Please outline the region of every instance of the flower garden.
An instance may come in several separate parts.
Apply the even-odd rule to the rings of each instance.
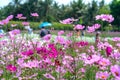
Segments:
[[[30,34],[22,34],[20,30],[19,29],[16,29],[9,31],[7,35],[1,34],[0,35],[0,80],[120,80],[120,37],[114,37],[110,39],[106,39],[104,36],[99,42],[95,43],[93,38],[92,42],[86,39],[77,39],[74,32],[72,33],[65,34],[64,31],[60,31],[54,36],[51,34],[47,35],[42,39],[38,36],[40,35]],[[96,16],[96,20],[107,21],[105,22],[111,23],[114,19],[111,15],[101,14],[103,15],[98,15]],[[102,25],[96,23],[91,26],[87,26],[87,31],[88,33],[92,33],[99,29],[100,28],[102,28]],[[1,25],[5,25],[9,23],[10,20],[12,20],[13,16],[12,14],[5,19],[1,21],[0,22]],[[61,21],[59,21],[63,24],[72,24],[76,19],[69,18]],[[74,25],[74,29],[82,30],[86,27],[85,26],[80,24]],[[23,19],[26,17],[23,17],[20,13],[16,18]],[[23,22],[23,25],[29,25],[29,23],[27,23]],[[36,14],[31,14],[34,16],[38,15],[35,13]]]

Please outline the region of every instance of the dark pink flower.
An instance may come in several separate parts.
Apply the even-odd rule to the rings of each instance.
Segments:
[[[6,69],[11,72],[16,72],[17,68],[17,67],[11,64],[10,64],[6,66]]]
[[[22,56],[23,55],[29,56],[34,54],[33,50],[30,49],[30,50],[22,52]]]
[[[106,54],[107,56],[111,55],[112,51],[113,51],[112,48],[113,47],[107,46],[106,49]]]
[[[81,42],[76,42],[75,45],[79,47],[83,47],[88,45],[88,42],[86,41],[79,41]]]

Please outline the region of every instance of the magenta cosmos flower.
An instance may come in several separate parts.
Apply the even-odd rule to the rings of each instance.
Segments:
[[[22,56],[23,55],[29,56],[34,54],[33,50],[30,49],[30,50],[22,52]]]
[[[17,68],[17,67],[11,64],[10,64],[6,66],[6,69],[11,72],[16,72]]]
[[[108,46],[107,48],[106,46],[106,54],[107,56],[111,55],[112,51],[113,51],[112,47]]]
[[[110,71],[111,69],[111,72],[115,78],[120,78],[120,66],[118,65],[113,65],[115,66],[111,66]]]
[[[97,79],[100,80],[98,79],[103,80],[107,80],[107,78],[108,78],[110,74],[106,71],[107,72],[97,72],[96,75],[96,79]]]

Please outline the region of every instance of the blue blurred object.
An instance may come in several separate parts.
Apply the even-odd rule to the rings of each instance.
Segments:
[[[52,26],[52,24],[48,22],[44,22],[40,24],[39,27],[40,28],[50,26]]]
[[[3,29],[0,29],[0,34],[3,34],[4,33]]]

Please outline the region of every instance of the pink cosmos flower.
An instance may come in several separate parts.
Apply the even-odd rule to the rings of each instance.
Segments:
[[[120,47],[120,43],[117,43],[116,46]]]
[[[117,50],[117,52],[113,52],[113,54],[111,54],[111,56],[112,58],[117,60],[118,62],[120,59],[120,54]]]
[[[0,38],[3,38],[5,35],[4,34],[0,34]]]
[[[65,35],[69,38],[70,37],[72,37],[73,33],[71,32]]]
[[[0,22],[1,25],[5,25],[9,23],[9,20],[7,19],[5,19]]]
[[[111,64],[110,60],[105,58],[101,58],[99,61],[99,65],[102,67],[105,67],[110,65]]]
[[[87,32],[91,33],[95,31],[95,28],[93,27],[88,26],[88,28]]]
[[[20,34],[20,30],[19,29],[15,29],[9,32],[10,35],[15,35]]]
[[[52,35],[50,34],[47,35],[42,38],[47,41],[49,41],[51,39]]]
[[[36,17],[40,16],[37,14],[39,13],[31,13],[31,16]]]
[[[29,22],[22,22],[22,25],[27,26],[29,25]]]
[[[65,44],[65,39],[61,36],[57,36],[55,39],[55,43]]]
[[[73,28],[78,30],[82,30],[86,27],[85,26],[78,24]]]
[[[120,78],[120,66],[118,65],[113,65],[113,67],[112,65],[110,69],[111,71],[111,72],[115,78]]]
[[[71,24],[76,20],[72,18],[67,18],[67,19],[60,21],[60,23],[65,24]]]
[[[98,29],[102,26],[99,24],[95,24],[92,26],[96,29]]]
[[[58,34],[58,36],[62,36],[60,35],[64,34],[64,31],[59,31]]]
[[[85,73],[86,72],[85,68],[80,68],[79,70],[80,72]]]
[[[16,18],[20,19],[23,15],[24,14],[17,14]]]
[[[14,39],[14,36],[18,34],[20,34],[20,30],[16,29],[9,32],[9,34],[10,38],[13,39]]]
[[[107,80],[110,74],[106,71],[104,72],[97,72],[96,75],[96,79],[97,79],[100,80],[98,79],[103,80]]]
[[[16,72],[17,68],[17,67],[11,64],[10,64],[6,66],[6,69],[11,72]]]
[[[13,19],[14,16],[13,15],[9,15],[6,19],[10,20]]]
[[[118,42],[119,40],[120,42],[120,37],[115,37],[111,39],[113,40],[112,41]]]
[[[55,76],[54,78],[51,74],[47,73],[42,75],[44,76],[44,77],[48,79],[55,80]]]
[[[35,60],[31,61],[29,61],[25,63],[23,63],[23,66],[25,67],[32,68],[30,69],[34,68],[38,68],[39,66],[39,61]]]
[[[89,55],[91,56],[83,55],[85,56],[81,56],[83,61],[84,61],[85,65],[88,64],[93,64],[99,61],[101,57],[102,56],[96,55]]]

